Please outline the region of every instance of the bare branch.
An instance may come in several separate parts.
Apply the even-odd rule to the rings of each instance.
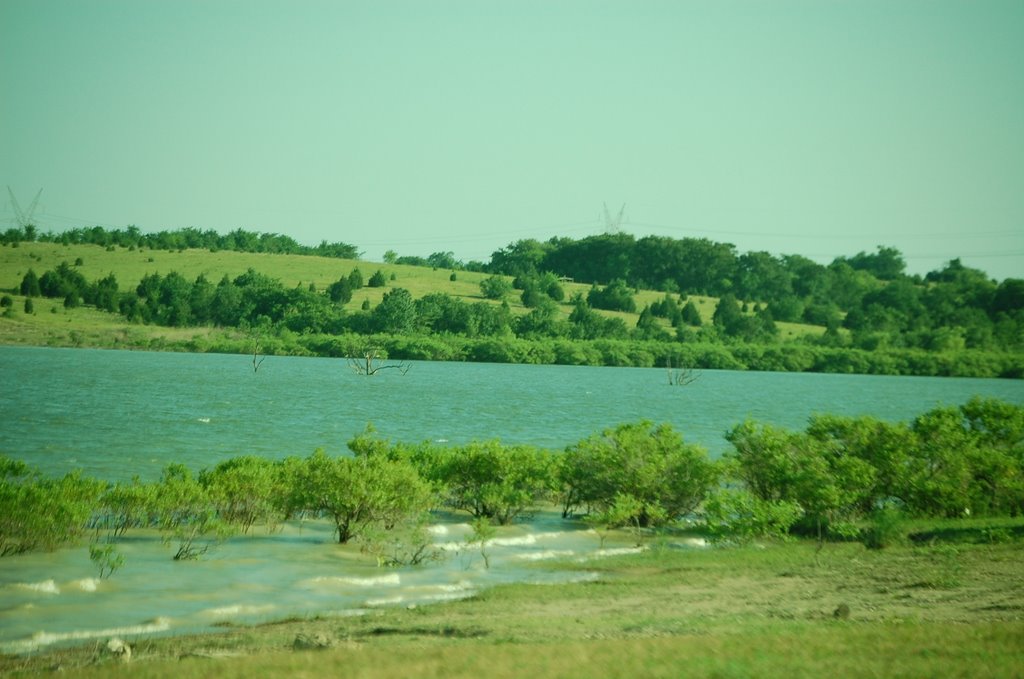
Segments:
[[[267,356],[259,356],[259,348],[260,342],[259,338],[254,338],[254,343],[252,363],[253,367],[254,373],[258,371],[259,368],[262,364],[266,357]]]
[[[673,368],[670,358],[666,358],[666,366],[668,373],[668,384],[674,386],[685,386],[691,384],[700,377],[700,373],[686,366],[681,366]]]
[[[370,376],[374,375],[383,370],[390,369],[396,369],[404,376],[412,366],[402,361],[395,363],[384,363],[386,357],[380,349],[375,347],[367,347],[359,357],[349,357],[347,360],[349,367],[357,374]]]

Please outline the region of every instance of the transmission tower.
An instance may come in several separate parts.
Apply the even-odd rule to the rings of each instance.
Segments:
[[[26,211],[22,210],[10,186],[7,187],[15,217],[16,222],[18,227],[23,230],[27,227],[34,227],[35,225],[32,220],[33,216],[38,204],[42,189],[41,187]]]
[[[625,204],[623,204],[616,216],[613,218],[609,211],[606,203],[603,203],[603,218],[605,225],[605,232],[609,234],[619,233],[621,230],[621,226],[625,218],[624,216]]]

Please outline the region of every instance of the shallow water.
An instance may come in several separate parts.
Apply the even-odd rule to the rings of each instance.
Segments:
[[[319,446],[336,455],[346,452],[346,442],[372,422],[381,436],[410,443],[425,440],[456,443],[492,438],[559,449],[612,425],[644,419],[672,424],[688,441],[703,444],[716,457],[726,449],[723,433],[746,417],[800,429],[812,413],[865,414],[902,421],[940,404],[957,405],[978,394],[1024,404],[1024,385],[1021,381],[705,371],[688,387],[669,386],[665,370],[416,362],[405,376],[391,370],[370,378],[354,375],[344,360],[268,357],[257,374],[244,356],[0,347],[0,452],[58,475],[75,468],[100,479],[157,478],[164,465],[178,461],[198,470],[235,455],[306,456]],[[156,534],[134,532],[117,544],[127,563],[111,578],[100,581],[84,547],[4,558],[0,564],[0,652],[19,652],[117,635],[129,638],[206,629],[223,622],[249,622],[323,613],[361,615],[380,606],[409,605],[468,596],[482,587],[513,580],[541,583],[597,576],[587,570],[567,572],[544,567],[553,559],[594,559],[602,555],[599,537],[553,513],[541,513],[525,524],[504,528],[488,549],[492,567],[485,570],[478,548],[467,548],[465,515],[440,516],[433,537],[446,559],[420,568],[382,569],[355,548],[334,545],[331,526],[321,521],[286,525],[280,533],[235,538],[195,562],[175,562]]]
[[[132,639],[143,636],[207,630],[222,622],[246,623],[317,614],[364,615],[378,607],[416,605],[468,597],[482,588],[508,582],[526,582],[540,585],[597,578],[590,570],[557,571],[543,566],[554,558],[584,562],[624,550],[634,550],[633,545],[609,543],[603,550],[598,535],[577,523],[564,522],[557,514],[540,514],[530,524],[503,528],[484,548],[491,566],[486,569],[479,545],[465,543],[472,529],[465,523],[441,523],[431,527],[440,560],[421,567],[382,568],[355,547],[335,545],[331,527],[323,521],[287,525],[279,532],[232,539],[195,562],[172,562],[173,548],[163,545],[157,535],[141,531],[117,542],[126,559],[124,567],[108,579],[98,579],[84,548],[5,558],[0,580],[0,652],[21,653],[54,646],[117,636]]]

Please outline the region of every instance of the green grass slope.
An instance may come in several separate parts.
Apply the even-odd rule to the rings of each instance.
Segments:
[[[245,253],[230,251],[186,250],[174,251],[31,242],[0,247],[0,289],[13,297],[13,307],[6,317],[0,317],[0,344],[119,347],[150,346],[153,338],[163,338],[172,343],[215,336],[239,336],[237,331],[206,328],[171,328],[130,324],[118,315],[85,308],[64,309],[61,300],[35,299],[34,314],[24,314],[24,298],[16,294],[24,274],[31,268],[38,276],[66,261],[71,265],[80,259],[82,263],[75,267],[90,283],[113,272],[122,291],[133,289],[144,276],[155,273],[165,275],[175,270],[191,281],[201,274],[214,283],[226,275],[232,279],[251,268],[290,286],[314,284],[319,291],[358,268],[365,280],[380,269],[388,280],[387,287],[359,289],[345,308],[356,310],[366,301],[375,306],[390,288],[403,287],[416,299],[432,293],[443,293],[467,302],[485,301],[478,284],[489,274],[459,271],[451,281],[452,270],[300,255]],[[797,324],[779,324],[781,340],[824,332],[822,327]],[[692,295],[705,323],[710,323],[718,298]],[[586,294],[591,286],[579,283],[565,283],[566,302],[560,308],[566,318],[572,309],[567,301],[576,293]],[[663,292],[640,290],[635,296],[638,308],[664,298]],[[516,290],[507,299],[514,314],[527,313]],[[636,325],[638,313],[600,312],[606,315],[620,317],[630,328]]]

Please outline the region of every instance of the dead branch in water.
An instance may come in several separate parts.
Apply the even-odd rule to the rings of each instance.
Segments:
[[[258,370],[262,364],[266,357],[267,356],[260,356],[260,338],[254,338],[254,344],[252,362],[254,373],[259,371]]]
[[[691,368],[686,366],[673,367],[670,358],[666,358],[666,366],[668,373],[668,384],[674,386],[685,386],[691,384],[700,377],[700,373],[695,371]]]
[[[371,347],[364,350],[360,356],[356,357],[349,357],[347,360],[348,364],[356,374],[371,376],[376,374],[382,370],[389,369],[397,369],[403,376],[407,373],[411,366],[403,361],[395,363],[385,363],[386,356],[379,348]]]

